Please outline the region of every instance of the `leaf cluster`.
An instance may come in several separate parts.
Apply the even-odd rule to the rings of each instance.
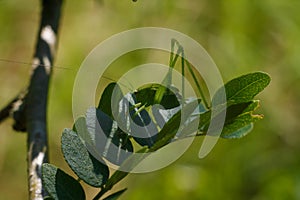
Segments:
[[[82,181],[93,187],[100,188],[99,192],[93,199],[100,199],[120,181],[128,175],[130,171],[146,157],[146,153],[156,151],[173,142],[189,137],[212,135],[219,136],[226,139],[240,138],[248,134],[253,128],[255,122],[263,118],[263,115],[253,113],[259,108],[259,101],[253,98],[270,83],[270,76],[263,72],[250,73],[236,78],[228,82],[213,94],[211,102],[207,101],[189,63],[185,60],[183,47],[176,40],[172,40],[172,51],[170,57],[170,70],[161,84],[148,84],[124,95],[118,83],[113,82],[108,85],[103,92],[97,107],[89,108],[84,117],[77,118],[72,129],[65,129],[62,134],[61,141],[62,152],[67,163],[77,176],[77,180],[51,164],[44,164],[42,171],[43,184],[52,199],[62,200],[81,200],[86,198],[85,193],[80,183]],[[186,98],[184,94],[180,94],[178,89],[171,85],[172,79],[172,71],[180,54],[183,75],[185,64],[190,72],[202,98]],[[116,199],[127,189],[123,189],[104,198],[108,200]],[[120,166],[111,176],[108,164]],[[175,45],[179,46],[176,54],[172,53]]]
[[[72,129],[65,129],[62,134],[61,141],[63,155],[68,164],[78,177],[77,180],[51,164],[43,164],[43,179],[44,185],[51,198],[56,199],[85,199],[85,194],[80,182],[81,180],[91,186],[101,188],[95,199],[99,199],[116,184],[121,180],[128,175],[128,172],[117,171],[109,177],[110,172],[108,167],[103,159],[118,165],[131,162],[133,168],[140,160],[133,160],[130,158],[131,152],[141,152],[155,151],[172,142],[181,138],[179,132],[185,137],[189,136],[196,130],[188,130],[191,124],[196,122],[198,123],[196,135],[205,135],[212,120],[218,120],[219,115],[224,114],[222,110],[213,117],[211,109],[204,110],[198,109],[204,107],[199,99],[187,99],[184,107],[179,105],[177,91],[163,88],[164,92],[162,97],[160,107],[155,102],[155,96],[162,86],[158,84],[144,86],[133,92],[123,95],[119,87],[116,83],[111,83],[106,88],[103,93],[97,108],[92,108],[87,111],[86,116],[77,119]],[[262,115],[254,114],[254,112],[259,106],[259,101],[252,99],[269,84],[270,78],[266,73],[260,72],[255,72],[233,79],[224,85],[226,93],[226,116],[224,126],[222,130],[221,137],[226,139],[243,137],[251,131],[253,127],[253,123],[261,119]],[[144,137],[131,136],[130,131],[137,127],[131,127],[135,124],[139,124],[141,128],[138,131],[145,133]],[[110,142],[115,147],[119,147],[129,153],[122,154],[115,148],[101,149],[102,155],[99,155],[99,149],[95,149],[95,146],[102,147],[108,146]],[[216,106],[220,104],[219,99],[222,89],[219,89],[212,98],[212,104]],[[108,196],[104,199],[116,199],[127,189],[124,189]],[[98,128],[101,128],[105,136],[97,139]],[[148,137],[147,133],[154,130],[158,132],[156,135]],[[133,143],[145,148],[134,151]],[[193,119],[195,115],[201,118],[197,121]],[[184,120],[185,127],[178,126]],[[93,154],[93,150],[98,151],[98,154]]]

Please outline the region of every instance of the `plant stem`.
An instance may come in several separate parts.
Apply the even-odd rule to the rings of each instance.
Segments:
[[[100,191],[93,199],[93,200],[97,200],[101,198],[108,190],[103,187],[102,187]]]
[[[182,108],[184,107],[185,101],[185,62],[184,55],[184,51],[182,51],[181,64],[182,70],[181,68],[182,72],[182,84],[181,82],[182,86],[181,86],[182,88]]]

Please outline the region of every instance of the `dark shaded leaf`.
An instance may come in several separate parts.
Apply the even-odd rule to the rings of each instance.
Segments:
[[[85,200],[85,195],[84,191],[79,182],[78,183],[75,179],[56,167],[50,164],[46,163],[42,165],[42,175],[43,185],[52,198],[56,200]]]
[[[114,119],[113,115],[117,116],[118,114],[119,108],[118,110],[119,104],[119,103],[123,97],[122,91],[117,83],[110,83],[105,89],[102,94],[101,97],[98,107],[99,109],[113,119]],[[113,108],[112,110],[112,106],[114,106]]]
[[[229,106],[226,111],[226,116],[225,123],[228,123],[232,121],[238,116],[244,112],[245,112],[245,109],[253,102],[247,102],[245,103],[241,103]]]
[[[142,146],[151,146],[155,143],[158,130],[156,125],[143,105],[137,102],[135,95],[131,93],[127,93],[123,98],[120,103],[120,107],[119,111],[120,111],[117,121],[120,128],[128,133],[133,137],[136,142]]]
[[[115,164],[119,165],[126,159],[130,156],[133,151],[133,147],[129,138],[128,134],[124,133],[118,126],[117,122],[112,120],[109,116],[100,110],[101,109],[89,108],[86,114],[86,120],[88,132],[92,141],[94,148],[98,154],[104,157],[111,162]]]
[[[137,112],[138,108],[134,108],[135,104],[141,101],[136,100],[136,95],[129,93],[123,97],[122,91],[116,83],[112,83],[107,86],[102,94],[100,102],[98,108],[103,112],[113,119],[117,117],[118,124],[121,128],[127,132],[131,132],[133,137],[140,145],[145,146],[152,146],[155,140],[155,136],[151,137],[151,133],[157,133],[156,127],[151,123],[151,119],[147,111],[143,109]],[[140,92],[142,93],[136,92],[142,99],[144,98],[140,95],[152,95],[151,90],[144,91]],[[121,113],[116,113],[120,111],[119,106],[123,108]],[[112,105],[115,106],[113,110],[115,111],[114,114],[111,108]],[[112,96],[115,95],[114,102]],[[120,128],[119,130],[120,134],[122,131]],[[130,127],[127,126],[130,122]],[[113,93],[114,89],[116,91]],[[130,113],[130,115],[127,114]]]

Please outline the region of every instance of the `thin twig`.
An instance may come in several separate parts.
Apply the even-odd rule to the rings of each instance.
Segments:
[[[0,112],[0,123],[10,116],[11,113],[13,109],[13,106],[19,99],[20,98],[16,97],[3,108],[2,109]]]

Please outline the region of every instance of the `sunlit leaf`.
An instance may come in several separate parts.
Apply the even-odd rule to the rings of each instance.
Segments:
[[[255,73],[246,74],[231,80],[227,83],[225,84],[225,88],[227,101],[227,105],[229,105],[247,102],[252,101],[255,96],[259,93],[270,83],[271,79],[269,75],[263,72],[253,72]],[[223,103],[221,102],[222,98],[222,89],[219,89],[216,93],[213,98],[213,102],[217,105],[219,103]]]

